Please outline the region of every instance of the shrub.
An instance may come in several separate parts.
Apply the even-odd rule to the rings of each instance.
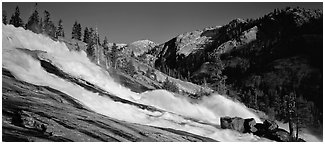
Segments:
[[[166,79],[163,83],[163,84],[162,88],[172,92],[178,92],[179,91],[177,86],[174,82],[170,81],[167,77]]]

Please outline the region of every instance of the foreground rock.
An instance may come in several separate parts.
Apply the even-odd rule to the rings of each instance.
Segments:
[[[238,131],[243,133],[244,131],[245,133],[244,122],[245,120],[243,118],[237,117],[232,118],[230,117],[222,117],[221,119],[220,117],[221,123],[221,128],[226,129],[230,129]]]
[[[244,133],[252,133],[255,135],[262,137],[268,138],[268,139],[277,141],[282,142],[287,142],[291,141],[289,132],[283,129],[279,128],[277,124],[275,122],[268,120],[266,120],[262,123],[256,123],[256,122],[253,118],[245,119],[238,117],[221,117],[220,120],[221,128],[226,129],[230,129],[238,131]],[[298,140],[300,141],[304,141],[304,140],[299,138]]]
[[[33,85],[29,83],[23,82],[16,79],[7,70],[3,69],[2,82],[2,140],[7,142],[10,141],[40,141],[44,142],[49,141],[86,141],[90,142],[101,141],[166,141],[198,142],[205,141],[215,141],[212,139],[203,137],[181,131],[169,129],[147,126],[124,122],[101,115],[89,110],[78,103],[74,99],[63,93],[54,89],[47,87]]]

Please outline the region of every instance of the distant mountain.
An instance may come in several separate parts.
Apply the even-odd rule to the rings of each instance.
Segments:
[[[117,49],[120,49],[126,46],[127,46],[127,44],[119,43],[115,43],[117,47]],[[107,45],[108,47],[112,47],[114,43],[108,43]]]
[[[139,56],[155,47],[157,45],[156,43],[149,40],[138,40],[140,41],[136,41],[126,45],[125,46],[124,50],[123,48],[123,53],[131,55],[133,52],[134,56]]]
[[[215,27],[184,33],[158,46],[146,53],[147,57],[154,57],[146,63],[153,65],[158,69],[167,74],[176,78],[186,79],[197,84],[208,84],[217,91],[223,83],[226,88],[225,93],[240,100],[250,107],[265,111],[279,119],[284,118],[283,114],[285,113],[281,107],[285,101],[284,97],[292,93],[296,93],[297,97],[301,96],[307,101],[313,103],[308,106],[313,112],[313,120],[316,122],[322,122],[322,101],[323,97],[322,92],[322,76],[323,20],[323,14],[321,10],[310,10],[298,8],[288,8],[275,11],[257,19],[236,19],[221,27]]]

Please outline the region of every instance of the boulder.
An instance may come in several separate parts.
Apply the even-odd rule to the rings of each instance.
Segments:
[[[256,132],[257,130],[257,128],[255,128],[256,122],[254,118],[248,118],[250,119],[245,119],[244,124],[245,132],[252,133]]]
[[[266,120],[262,123],[257,123],[254,127],[258,130],[255,132],[253,132],[253,134],[258,136],[267,138],[271,140],[274,140],[280,142],[286,142],[290,141],[290,137],[289,132],[286,131],[286,130],[278,128],[278,125],[274,122],[267,120]]]
[[[278,130],[278,124],[277,126],[276,122],[268,120],[265,120],[263,123],[263,124],[267,130],[268,131],[272,132],[276,130],[277,128]]]
[[[290,140],[290,136],[289,132],[286,131],[286,130],[279,128],[278,128],[273,131],[275,132],[272,132],[269,138],[280,142],[289,142]]]
[[[256,123],[256,121],[252,118],[245,119],[238,117],[221,117],[220,120],[221,128],[226,129],[230,129],[235,130],[239,132],[246,133],[253,133],[253,134],[258,136],[263,137],[280,142],[289,142],[290,140],[290,133],[283,129],[280,129],[276,123],[272,121],[268,120],[266,120],[262,123]]]
[[[253,131],[253,134],[258,136],[263,137],[265,136],[267,131],[265,127],[262,123],[257,123],[257,125],[256,123],[254,127],[257,129],[254,133]]]
[[[221,117],[220,120],[221,128],[226,129],[230,129],[235,130],[241,132],[245,132],[244,121],[246,121],[242,118],[238,117],[230,118],[232,117]]]

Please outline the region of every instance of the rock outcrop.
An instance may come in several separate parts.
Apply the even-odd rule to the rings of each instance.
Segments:
[[[245,119],[238,117],[221,117],[220,120],[221,128],[226,129],[230,129],[235,130],[242,133],[252,133],[255,135],[262,137],[268,138],[268,139],[277,141],[282,142],[287,142],[291,141],[290,134],[286,130],[279,128],[277,124],[275,122],[268,120],[266,120],[262,123],[256,123],[256,121],[252,118]],[[303,139],[299,138],[298,141],[304,141]]]
[[[232,118],[230,117],[224,117],[220,118],[220,120],[221,128],[226,129],[230,129],[238,131],[243,133],[244,131],[245,133],[245,129],[244,124],[245,120],[243,118],[237,117]]]
[[[158,45],[156,43],[149,40],[138,40],[140,41],[136,41],[126,45],[123,49],[123,54],[126,54],[131,56],[133,54],[137,57],[145,53],[146,52],[150,51],[152,49],[156,46]]]
[[[76,100],[66,94],[52,88],[45,86],[39,86],[18,80],[6,69],[2,69],[2,141],[7,142],[24,142],[28,141],[45,142],[57,141],[66,142],[70,141],[85,142],[110,141],[128,141],[141,142],[147,141],[156,142],[154,141],[167,142],[177,141],[188,142],[216,141],[215,140],[208,138],[181,131],[163,128],[141,125],[118,120],[102,115],[90,110],[77,102]]]

